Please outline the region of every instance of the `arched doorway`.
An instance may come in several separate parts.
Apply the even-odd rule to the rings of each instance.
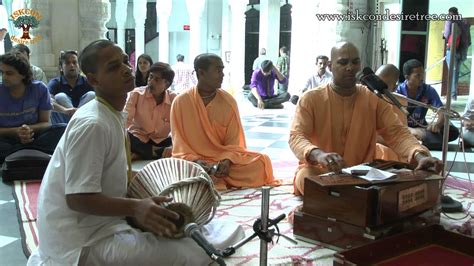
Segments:
[[[288,4],[286,4],[280,7],[280,32],[279,43],[279,47],[286,46],[290,52],[291,50],[291,24],[292,26],[291,11],[292,5]]]
[[[250,81],[253,70],[252,71],[253,61],[258,57],[259,37],[259,20],[260,12],[252,6],[252,8],[245,12],[246,17],[245,32],[245,61],[244,66],[245,80],[245,84],[250,84]]]

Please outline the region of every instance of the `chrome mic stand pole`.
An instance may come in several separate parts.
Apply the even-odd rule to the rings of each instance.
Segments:
[[[452,35],[450,47],[450,56],[448,64],[448,83],[446,95],[446,110],[450,110],[451,104],[451,93],[453,89],[455,90],[456,88],[452,88],[453,84],[453,80],[457,77],[454,77],[455,69],[454,70],[455,65],[456,49],[456,39],[458,35],[458,28],[456,23],[452,23],[451,28],[451,35]],[[446,178],[447,172],[447,155],[449,138],[450,116],[443,112],[444,120],[443,136],[442,155],[442,160],[444,167],[442,171],[442,176]]]
[[[270,191],[271,187],[267,186],[263,186],[261,189],[262,193],[261,215],[261,232],[265,234],[267,233],[268,227],[269,205],[269,201]],[[268,242],[261,238],[260,243],[260,266],[266,266],[267,264]]]

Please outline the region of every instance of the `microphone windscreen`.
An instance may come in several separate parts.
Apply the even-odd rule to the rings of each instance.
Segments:
[[[371,74],[374,74],[373,70],[369,67],[365,67],[362,72],[363,73],[363,77],[364,76]]]

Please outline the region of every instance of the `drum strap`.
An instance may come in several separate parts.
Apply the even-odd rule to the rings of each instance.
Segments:
[[[99,96],[96,96],[96,100],[100,103],[105,105],[112,113],[114,113],[117,120],[124,130],[124,142],[126,154],[127,164],[127,176],[128,180],[127,184],[131,183],[132,176],[131,157],[131,153],[130,142],[126,129],[123,125],[123,123],[119,112],[112,107],[106,100]]]

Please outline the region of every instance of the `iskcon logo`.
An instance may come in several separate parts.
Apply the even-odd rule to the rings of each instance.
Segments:
[[[30,29],[37,28],[42,17],[37,10],[29,9],[19,9],[14,12],[11,16],[11,20],[13,21],[15,28],[18,28],[22,30],[21,36],[11,36],[11,41],[18,43],[25,44],[33,44],[37,42],[43,38],[40,35],[34,36],[30,34]]]

